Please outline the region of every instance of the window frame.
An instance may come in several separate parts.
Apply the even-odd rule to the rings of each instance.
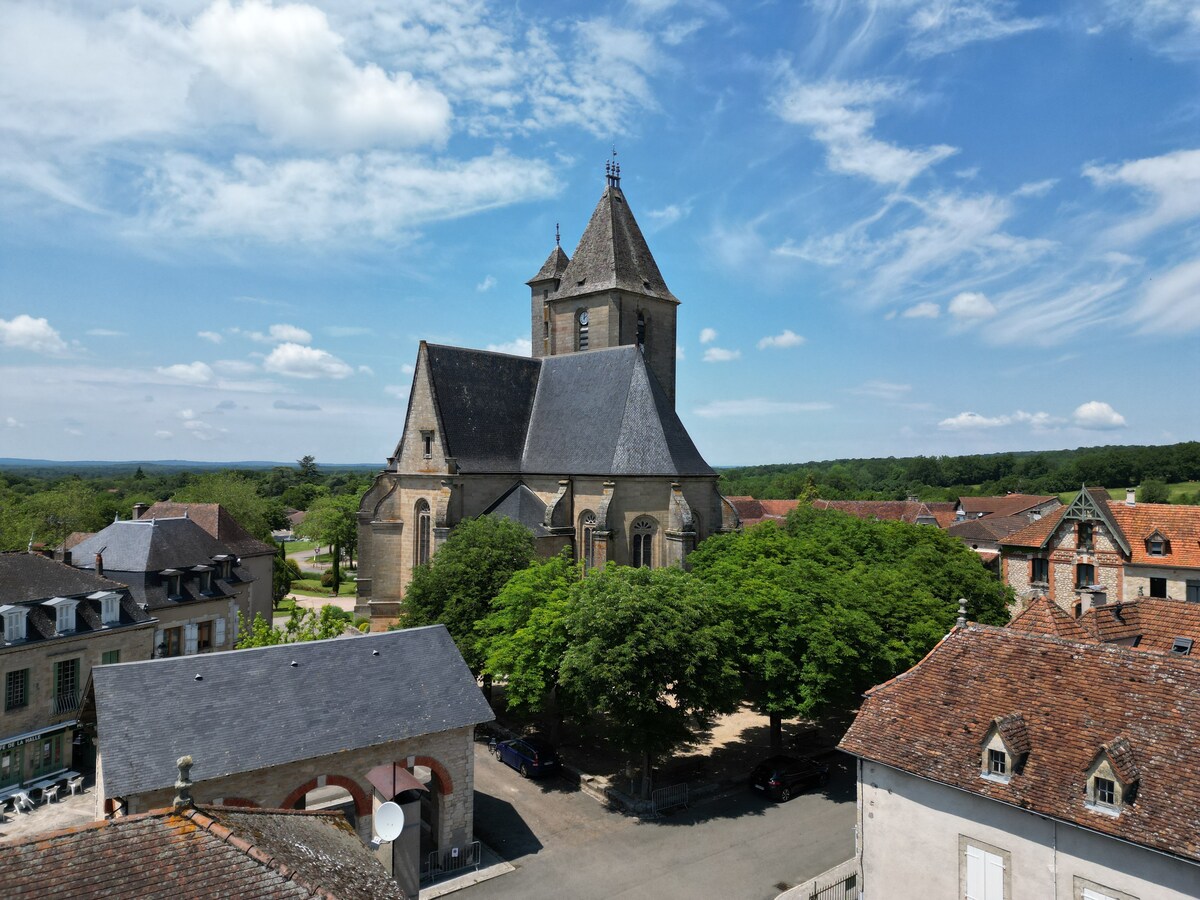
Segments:
[[[630,550],[631,566],[637,568],[653,568],[654,563],[653,541],[656,529],[656,523],[648,517],[639,517],[630,525]]]
[[[960,896],[969,900],[1009,900],[1013,897],[1012,888],[1012,865],[1011,852],[960,833],[959,840]],[[971,848],[984,854],[983,863],[985,870],[988,863],[988,856],[998,859],[1002,872],[999,897],[987,890],[986,881],[984,886],[985,890],[981,896],[968,893],[970,886],[968,882],[969,868],[968,854]]]
[[[1033,557],[1030,561],[1030,582],[1040,584],[1048,584],[1049,580],[1050,560],[1045,557]],[[1039,578],[1040,573],[1043,577]],[[1042,570],[1039,574],[1039,569]]]
[[[987,749],[988,763],[988,767],[987,771],[989,775],[1007,780],[1009,775],[1008,754],[1003,750],[990,747]]]
[[[585,510],[580,516],[579,523],[580,541],[578,559],[582,564],[585,571],[595,566],[595,533],[598,523],[595,513],[590,510]]]
[[[432,555],[432,517],[430,504],[423,497],[415,504],[414,515],[415,525],[413,550],[414,568],[429,562]]]
[[[120,648],[102,651],[100,658],[100,665],[110,665],[119,664],[120,660]]]
[[[184,627],[180,625],[162,629],[163,639],[161,643],[162,649],[162,658],[174,658],[184,655]]]
[[[1095,529],[1093,523],[1089,521],[1081,521],[1077,523],[1076,529],[1077,549],[1086,552],[1093,552],[1095,544]]]
[[[5,676],[5,712],[26,708],[30,705],[30,693],[29,689],[30,677],[30,669],[28,668],[9,670]],[[15,697],[19,686],[19,699]]]
[[[55,661],[52,668],[53,676],[53,704],[54,714],[60,714],[77,709],[80,703],[81,679],[81,659],[78,656]]]
[[[1095,565],[1091,563],[1077,563],[1076,567],[1075,590],[1082,590],[1087,588],[1096,583]],[[1086,579],[1082,578],[1082,574],[1085,570],[1089,571],[1089,578]]]
[[[1116,779],[1107,777],[1103,775],[1096,774],[1090,779],[1091,797],[1092,803],[1096,806],[1114,810],[1118,808],[1119,800],[1119,793]]]
[[[433,442],[434,434],[433,430],[421,430],[422,440],[423,459],[432,459],[433,455]]]
[[[205,620],[196,623],[197,652],[200,653],[211,651],[213,647],[214,630],[212,620]]]
[[[1168,583],[1166,577],[1149,577],[1149,589],[1148,596],[1157,599],[1168,599]]]

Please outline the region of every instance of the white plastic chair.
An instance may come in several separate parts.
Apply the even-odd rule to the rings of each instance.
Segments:
[[[15,809],[19,811],[30,812],[34,809],[36,805],[26,792],[22,791],[15,794],[13,798]]]
[[[82,775],[69,778],[67,784],[72,796],[78,791],[83,793],[83,786],[84,776]]]
[[[55,785],[48,787],[43,790],[43,805],[47,804],[53,800],[56,800],[59,789],[59,787],[56,783]]]

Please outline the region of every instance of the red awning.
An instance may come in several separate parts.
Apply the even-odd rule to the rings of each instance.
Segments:
[[[405,768],[397,764],[389,765],[385,764],[372,769],[367,775],[367,779],[378,792],[389,801],[397,794],[409,790],[419,790],[428,792],[428,787],[417,779],[414,775]]]

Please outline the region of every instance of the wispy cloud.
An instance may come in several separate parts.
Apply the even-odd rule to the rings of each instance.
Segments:
[[[197,331],[197,337],[215,344],[220,344],[223,340],[223,336],[219,333],[211,331]]]
[[[171,379],[194,385],[206,384],[214,380],[214,372],[209,365],[201,361],[197,361],[189,364],[176,364],[156,369],[158,373]]]
[[[868,396],[890,401],[898,401],[906,397],[912,391],[912,385],[904,383],[896,383],[879,380],[870,380],[855,388],[850,389],[851,393]]]
[[[489,291],[494,288],[497,282],[494,276],[488,274],[481,282],[476,285],[476,291],[481,293]]]
[[[485,347],[488,351],[520,356],[530,356],[532,353],[532,343],[530,338],[519,336],[509,341],[489,344]]]
[[[937,428],[947,431],[969,431],[998,428],[1018,424],[1027,424],[1037,431],[1061,426],[1064,420],[1044,412],[1030,413],[1019,410],[1015,413],[988,417],[969,411],[963,412],[939,422]]]
[[[716,340],[718,336],[718,332],[714,329],[710,327],[706,327],[700,330],[699,338],[700,344],[709,344]]]
[[[922,318],[935,319],[939,317],[941,310],[939,304],[928,301],[923,301],[905,309],[901,316],[904,318]]]
[[[734,350],[711,346],[705,349],[703,356],[703,361],[709,363],[719,363],[735,361],[740,358],[741,354],[740,350]]]
[[[780,349],[796,347],[806,343],[806,338],[793,332],[791,329],[784,329],[784,331],[778,335],[766,336],[760,339],[757,344],[758,349]]]
[[[698,416],[712,418],[756,417],[795,414],[827,410],[832,408],[832,404],[824,402],[803,402],[781,401],[759,398],[749,398],[737,400],[724,400],[712,401],[695,409],[694,413]]]

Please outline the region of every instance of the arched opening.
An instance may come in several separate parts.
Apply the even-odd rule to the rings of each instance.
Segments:
[[[279,806],[283,809],[335,810],[343,812],[351,825],[357,826],[358,817],[371,814],[371,801],[361,786],[352,779],[337,775],[326,775],[311,779],[293,790]]]
[[[589,510],[581,514],[579,520],[579,540],[577,554],[577,558],[583,565],[586,570],[594,567],[594,535],[597,523],[597,519],[595,513]]]
[[[576,349],[583,352],[589,348],[589,314],[587,309],[580,309],[576,316]]]
[[[414,512],[414,519],[416,526],[414,534],[414,566],[419,566],[429,561],[431,553],[431,537],[432,531],[430,506],[426,500],[422,499],[417,502]]]
[[[647,517],[642,517],[634,521],[630,529],[631,537],[631,564],[635,567],[653,567],[653,539],[655,531],[655,524],[653,520]]]

